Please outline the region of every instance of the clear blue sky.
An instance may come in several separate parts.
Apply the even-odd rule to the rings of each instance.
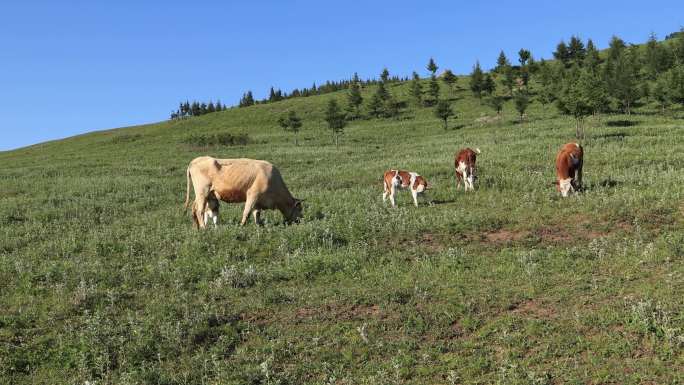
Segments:
[[[602,49],[614,33],[629,42],[644,42],[652,31],[661,38],[684,25],[684,1],[624,1],[579,0],[567,2],[517,0],[477,2],[439,1],[203,1],[19,1],[5,1],[0,17],[0,151],[95,130],[165,120],[181,99],[218,100],[235,105],[244,91],[250,88],[261,99],[272,85],[284,90],[349,77],[355,70],[363,78],[377,76],[385,65],[392,74],[409,75],[413,69],[426,76],[425,64],[432,55],[440,67],[467,74],[477,59],[487,68],[492,66],[501,48],[513,59],[521,47],[529,48],[536,58],[549,57],[559,41],[574,34],[594,40]]]

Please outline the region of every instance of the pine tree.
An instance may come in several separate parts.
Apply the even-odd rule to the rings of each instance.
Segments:
[[[638,78],[638,69],[635,57],[631,50],[623,50],[618,56],[613,58],[611,62],[607,63],[610,67],[611,71],[610,86],[609,90],[611,94],[618,102],[621,106],[624,112],[631,115],[631,108],[634,103],[640,96]]]
[[[239,107],[246,107],[254,105],[255,103],[253,96],[251,91],[247,91],[243,96],[241,100],[240,99]]]
[[[497,59],[497,65],[494,71],[495,72],[500,73],[506,68],[511,66],[511,64],[507,58],[503,50],[501,50],[499,55]]]
[[[295,110],[290,110],[288,113],[282,116],[278,119],[278,123],[285,131],[289,131],[294,133],[294,143],[296,147],[298,144],[298,133],[302,125],[301,119],[297,116]]]
[[[470,88],[474,95],[479,99],[481,99],[483,89],[484,75],[479,62],[479,61],[476,63],[470,76]]]
[[[426,67],[429,72],[434,76],[438,68],[438,67],[432,57],[431,57],[427,66]]]
[[[333,134],[336,147],[339,143],[339,137],[343,132],[343,130],[346,125],[346,121],[344,116],[341,112],[335,99],[330,99],[328,103],[327,108],[325,114],[325,120],[328,124],[328,126],[331,130]]]
[[[519,73],[521,82],[522,80],[522,84],[526,89],[529,82],[530,74],[530,70],[529,65],[532,61],[532,56],[530,51],[525,49],[521,49],[518,54],[519,54],[519,60],[520,66]]]
[[[653,84],[650,94],[653,99],[660,105],[662,113],[665,114],[666,108],[669,104],[669,100],[667,92],[669,84],[665,75],[660,75]]]
[[[276,101],[276,95],[275,91],[273,87],[270,87],[268,100],[269,102],[273,102]]]
[[[514,104],[517,111],[519,113],[520,121],[521,122],[523,121],[525,112],[529,104],[529,95],[525,92],[517,92],[514,97]]]
[[[440,89],[439,84],[434,74],[432,75],[431,76],[430,81],[428,85],[428,94],[430,98],[428,103],[433,106],[439,99],[439,93]]]
[[[616,36],[612,36],[611,40],[609,44],[608,53],[608,62],[616,61],[622,56],[626,48],[626,44],[623,40]]]
[[[539,80],[540,88],[538,92],[538,99],[542,105],[546,105],[555,101],[560,89],[562,86],[562,75],[565,71],[563,64],[559,62],[547,62],[542,60],[539,65],[538,75],[537,76]]]
[[[562,87],[556,100],[557,107],[561,113],[573,116],[576,122],[576,138],[580,139],[584,137],[583,123],[586,116],[591,114],[593,110],[587,95],[586,82],[580,82],[581,73],[578,66],[573,66],[567,73],[563,81]],[[585,74],[589,72],[585,71]]]
[[[515,72],[514,72],[512,67],[508,66],[510,67],[505,67],[502,69],[502,73],[501,80],[503,86],[508,90],[508,94],[512,97],[512,91],[515,84]]]
[[[529,83],[530,75],[530,73],[527,66],[525,66],[520,68],[519,73],[519,80],[521,87],[518,88],[524,87],[526,90]]]
[[[672,51],[676,63],[680,65],[684,65],[684,27],[681,32],[679,32],[678,36],[674,38]]]
[[[565,65],[567,66],[569,63],[570,57],[568,48],[566,44],[562,39],[561,41],[557,46],[556,50],[553,54],[555,59],[559,60],[561,62]]]
[[[657,41],[656,35],[652,33],[649,38],[644,48],[644,55],[643,59],[645,72],[648,79],[655,80],[660,74],[664,72],[670,67],[671,63],[667,50],[660,44]]]
[[[382,106],[382,111],[383,117],[388,118],[393,118],[398,116],[400,112],[400,106],[397,100],[390,95],[384,102]]]
[[[410,86],[410,94],[411,96],[417,104],[418,105],[422,105],[422,87],[418,73],[414,71]]]
[[[498,116],[500,116],[503,109],[504,101],[505,101],[503,97],[499,96],[493,96],[489,98],[488,98],[486,102],[486,104],[493,108],[494,109]]]
[[[210,101],[207,106],[207,113],[212,113],[216,111],[214,103],[211,101]]]
[[[589,39],[587,43],[585,57],[583,65],[584,67],[593,72],[598,71],[598,67],[600,63],[599,53],[591,39]]]
[[[576,36],[572,36],[569,43],[567,51],[568,51],[568,56],[569,60],[573,63],[581,66],[583,64],[586,54],[586,50],[583,43],[581,39]]]
[[[526,49],[520,49],[518,53],[520,66],[523,67],[527,65],[532,56],[530,51]]]
[[[377,93],[374,93],[369,101],[369,102],[367,107],[369,116],[376,118],[380,116],[382,114],[383,106],[383,101]]]
[[[389,72],[387,68],[384,68],[382,72],[380,77],[382,82],[385,83],[387,83],[389,79]]]
[[[447,69],[442,75],[442,81],[446,84],[448,89],[452,90],[454,84],[457,82],[457,78],[451,70]]]
[[[595,115],[608,109],[608,105],[610,101],[608,97],[608,93],[603,79],[598,71],[592,71],[586,67],[581,71],[577,86],[582,98],[584,98],[584,102],[591,109],[591,113]]]
[[[496,85],[492,77],[488,72],[484,77],[482,84],[482,90],[486,95],[491,96],[494,92],[496,89]]]
[[[350,118],[355,119],[360,116],[360,108],[363,102],[363,98],[360,91],[360,87],[359,82],[358,75],[355,73],[352,81],[349,87],[349,90],[347,96],[348,103],[348,107]]]
[[[389,96],[389,92],[387,90],[385,86],[385,83],[381,82],[379,84],[378,82],[378,87],[375,94],[379,97],[381,101],[383,101],[387,100]]]
[[[444,121],[444,130],[447,130],[448,126],[448,118],[454,115],[454,113],[449,102],[446,100],[440,100],[436,105],[434,112],[435,116],[440,119]]]
[[[667,91],[668,99],[671,103],[675,103],[684,105],[684,64],[679,64],[667,72],[667,80],[668,86]]]

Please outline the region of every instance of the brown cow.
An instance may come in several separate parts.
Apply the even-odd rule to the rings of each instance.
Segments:
[[[557,189],[563,197],[567,197],[572,192],[580,190],[582,185],[583,147],[577,143],[568,143],[563,145],[556,157],[556,162],[557,182],[556,180]]]
[[[205,228],[210,216],[216,226],[217,223],[219,200],[231,203],[245,202],[241,225],[246,223],[248,217],[252,212],[255,223],[260,224],[260,210],[269,209],[278,209],[283,215],[286,222],[297,221],[302,217],[302,201],[293,197],[288,190],[277,168],[270,163],[262,160],[244,159],[217,159],[206,155],[192,160],[187,169],[187,183],[185,207],[189,206],[189,193],[191,181],[194,189],[195,197],[192,210],[195,227]]]
[[[389,170],[384,173],[383,182],[384,189],[383,196],[383,202],[385,202],[388,196],[393,207],[395,206],[395,194],[397,189],[410,189],[416,208],[418,205],[417,196],[429,188],[426,179],[414,172],[410,172],[401,170]]]
[[[479,148],[474,149],[466,148],[459,151],[456,155],[454,165],[455,163],[456,183],[456,188],[459,190],[462,182],[466,191],[474,189],[475,182],[477,178],[476,161],[477,155],[481,153]]]

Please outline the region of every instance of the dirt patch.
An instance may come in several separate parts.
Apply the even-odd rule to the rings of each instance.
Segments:
[[[460,338],[465,335],[465,330],[460,324],[457,319],[451,323],[451,324],[449,328],[450,334],[451,339],[456,339]]]
[[[528,300],[521,303],[510,305],[509,310],[514,314],[518,314],[523,316],[527,318],[542,319],[554,319],[558,317],[557,311],[553,307],[538,300]]]
[[[495,243],[508,243],[514,241],[518,241],[530,235],[529,231],[522,231],[502,229],[495,231],[486,233],[484,235],[486,242]]]
[[[544,226],[534,231],[534,234],[539,237],[544,241],[552,243],[560,243],[567,242],[573,240],[573,237],[566,229],[558,227],[552,226]]]
[[[299,320],[353,320],[374,318],[378,319],[382,319],[386,318],[386,314],[381,311],[378,305],[354,305],[332,304],[327,304],[320,307],[307,307],[296,309],[294,313],[294,319]]]
[[[273,315],[269,313],[265,312],[251,312],[249,313],[241,313],[239,317],[242,321],[254,324],[258,326],[262,326],[268,324],[270,320],[273,321]]]
[[[387,239],[386,244],[391,248],[402,248],[400,249],[414,248],[418,247],[425,251],[433,252],[437,252],[441,251],[445,248],[438,235],[431,233],[423,233],[414,238],[408,238],[404,237],[400,239]]]

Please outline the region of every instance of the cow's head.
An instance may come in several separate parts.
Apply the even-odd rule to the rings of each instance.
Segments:
[[[566,178],[568,179],[563,179],[559,180],[558,185],[559,190],[562,196],[566,197],[571,193],[575,191],[573,186],[572,183],[572,178]]]
[[[298,223],[302,217],[303,216],[302,211],[303,213],[303,200],[294,198],[296,199],[293,199],[293,203],[290,209],[290,212],[286,219],[285,223],[294,223],[292,222]]]

